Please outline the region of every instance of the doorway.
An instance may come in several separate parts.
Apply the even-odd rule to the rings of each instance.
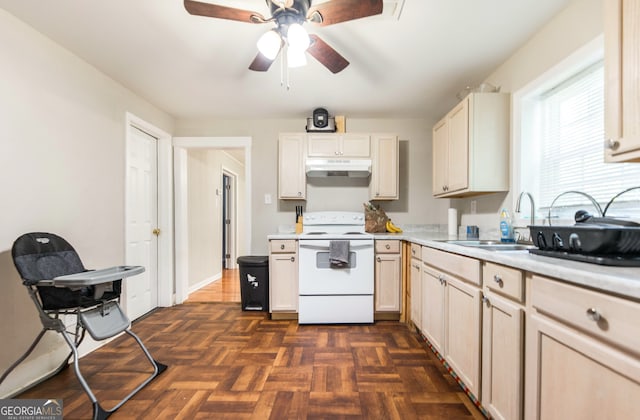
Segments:
[[[239,182],[231,182],[232,188],[236,185],[236,194],[229,200],[231,205],[238,208],[230,212],[235,213],[237,221],[230,224],[237,227],[232,232],[230,236],[233,241],[230,247],[233,251],[229,260],[229,264],[235,264],[235,252],[239,255],[250,253],[251,247],[251,138],[245,137],[218,138],[214,137],[184,137],[173,139],[174,152],[175,220],[176,285],[175,296],[176,303],[183,303],[189,296],[191,285],[189,262],[190,253],[189,216],[189,180],[188,169],[189,151],[198,150],[219,150],[232,151],[242,154],[244,166],[243,187],[239,186]],[[219,261],[220,255],[225,251],[220,251],[209,255]],[[226,172],[230,175],[236,175],[237,180],[239,173]],[[242,203],[237,201],[242,195]],[[222,176],[217,180],[222,183]],[[239,188],[243,193],[238,193]]]
[[[222,183],[222,197],[223,195],[221,229],[222,227],[222,266],[223,270],[227,270],[235,268],[236,253],[235,250],[235,242],[236,222],[237,218],[235,214],[236,180],[234,174],[223,168]]]

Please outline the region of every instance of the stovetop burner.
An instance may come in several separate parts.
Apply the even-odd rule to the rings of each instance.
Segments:
[[[622,256],[610,255],[591,255],[551,250],[530,249],[529,252],[536,255],[563,259],[609,266],[632,267],[640,267],[640,255],[626,255]]]

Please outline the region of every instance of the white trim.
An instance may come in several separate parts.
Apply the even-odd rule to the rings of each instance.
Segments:
[[[129,126],[134,126],[157,138],[158,154],[157,170],[158,174],[158,228],[162,231],[158,238],[158,265],[157,269],[158,281],[158,306],[168,307],[173,305],[173,288],[174,284],[173,269],[173,245],[174,241],[173,228],[173,199],[172,176],[173,172],[172,159],[172,139],[171,135],[127,111],[125,118],[125,139],[127,139]],[[124,226],[125,250],[127,241],[126,222]],[[126,214],[126,196],[125,198],[125,216]],[[126,180],[125,178],[125,193],[126,191]]]
[[[244,149],[245,183],[245,249],[238,249],[239,254],[248,254],[251,249],[251,160],[251,137],[177,137],[173,139],[174,157],[175,219],[175,271],[176,275],[175,292],[175,304],[181,304],[189,295],[188,251],[188,233],[187,158],[187,149],[228,149],[233,148]]]
[[[218,273],[218,274],[203,280],[194,285],[189,287],[188,292],[190,294],[197,291],[202,288],[210,284],[220,280],[222,277],[222,273]]]
[[[517,198],[522,189],[520,180],[521,174],[520,160],[522,140],[522,123],[523,103],[531,97],[551,88],[560,81],[569,77],[581,68],[586,68],[604,57],[604,35],[600,35],[581,47],[564,59],[512,94],[512,113],[511,136],[512,140],[511,155],[512,169],[511,173],[512,197],[512,208],[515,209]]]

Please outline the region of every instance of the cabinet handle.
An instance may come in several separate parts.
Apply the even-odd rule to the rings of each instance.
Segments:
[[[381,258],[379,257],[377,257],[376,260],[377,262],[381,262]]]
[[[498,274],[494,275],[494,281],[502,288],[504,284],[502,279]]]
[[[416,255],[416,251],[414,250],[411,251],[413,255]]]
[[[281,250],[284,250],[285,249],[285,245],[283,244],[281,244],[280,247]]]
[[[619,141],[611,139],[607,139],[606,141],[605,139],[605,149],[612,150],[614,151],[619,148],[620,144]]]
[[[482,302],[489,308],[491,307],[491,303],[489,299],[483,293],[482,298]]]
[[[337,151],[333,152],[336,154],[334,155],[338,155],[341,154]]]
[[[302,192],[298,192],[298,195],[299,197],[302,196]]]
[[[587,309],[586,312],[587,317],[593,321],[597,322],[601,320],[602,316],[601,315],[597,309],[592,307]]]
[[[290,258],[291,262],[295,262],[295,257],[291,256],[293,257]]]
[[[385,247],[388,251],[390,248],[390,244],[386,244]]]
[[[419,270],[420,268],[421,267],[417,264],[413,267]]]

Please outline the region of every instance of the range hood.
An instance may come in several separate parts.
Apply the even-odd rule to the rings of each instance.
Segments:
[[[306,161],[305,170],[307,177],[317,177],[340,176],[344,176],[356,178],[364,178],[369,176],[371,172],[371,167],[372,163],[370,159],[307,159]]]

